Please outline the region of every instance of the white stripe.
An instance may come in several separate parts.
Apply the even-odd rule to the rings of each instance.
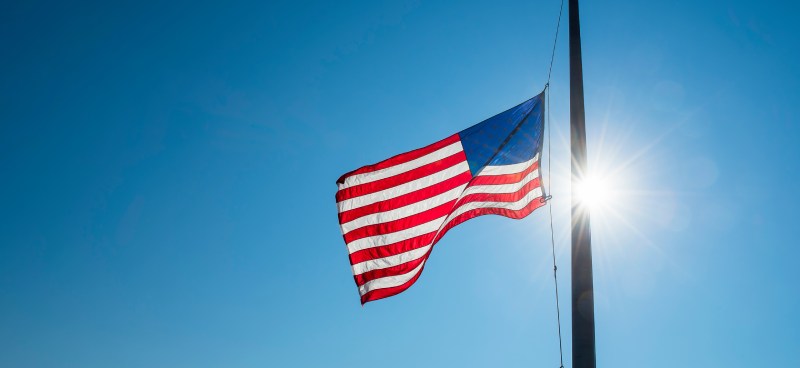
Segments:
[[[445,220],[447,216],[444,216],[437,219],[400,231],[363,238],[355,240],[347,244],[348,251],[352,254],[354,252],[365,249],[391,244],[413,238],[417,236],[436,231]]]
[[[395,255],[375,259],[362,262],[352,265],[353,273],[355,275],[363,274],[363,273],[378,269],[382,269],[395,266],[412,261],[424,256],[432,245],[426,245],[426,246]]]
[[[542,196],[542,187],[536,187],[518,201],[514,202],[468,202],[463,204],[448,217],[448,222],[452,219],[470,210],[481,208],[502,208],[516,211],[520,210],[529,204],[533,200]]]
[[[528,168],[535,162],[540,158],[538,152],[535,157],[530,160],[516,164],[508,165],[488,165],[483,168],[478,174],[478,176],[499,175],[512,174],[521,172]]]
[[[344,235],[351,231],[362,227],[396,220],[415,215],[458,198],[467,184],[464,184],[450,190],[430,198],[402,207],[388,211],[375,213],[358,218],[341,225],[342,234]]]
[[[397,197],[444,181],[465,172],[469,172],[469,164],[465,161],[461,162],[448,168],[424,177],[373,193],[348,199],[343,200],[337,203],[338,209],[340,213],[381,201]]]
[[[479,185],[467,187],[462,196],[465,196],[469,194],[482,193],[493,194],[508,193],[512,193],[516,192],[529,182],[539,177],[539,170],[537,169],[528,174],[519,182],[507,184],[489,185]]]
[[[379,170],[366,173],[353,175],[345,178],[344,183],[338,184],[340,190],[353,186],[371,182],[390,177],[440,160],[462,151],[463,149],[460,140],[447,146],[413,160],[400,164]]]
[[[425,262],[423,261],[413,270],[407,273],[399,275],[380,278],[367,282],[363,285],[359,286],[359,291],[362,296],[373,290],[398,286],[407,282],[420,272]]]

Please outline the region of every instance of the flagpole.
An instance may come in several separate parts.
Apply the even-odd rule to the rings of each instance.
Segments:
[[[587,171],[587,158],[581,46],[578,0],[569,0],[569,40],[570,62],[570,130],[571,134],[572,226],[571,262],[572,320],[572,354],[573,368],[596,368],[596,363],[592,261],[590,220],[588,210],[580,206],[575,191]]]

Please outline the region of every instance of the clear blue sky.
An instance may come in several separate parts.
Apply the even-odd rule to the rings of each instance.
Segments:
[[[497,217],[478,218],[453,230],[438,244],[420,281],[404,294],[361,307],[337,223],[334,182],[344,172],[441,139],[533,96],[544,86],[559,0],[539,1],[384,2],[118,3],[19,2],[4,4],[0,18],[0,367],[558,367],[558,353],[547,216],[542,209],[520,222]],[[593,214],[596,271],[598,367],[800,367],[800,255],[796,209],[800,153],[800,68],[798,4],[787,1],[585,1],[581,10],[590,165],[610,175],[614,201]],[[552,79],[553,185],[556,237],[564,317],[569,315],[568,163],[568,76],[566,28],[562,28]],[[564,320],[566,364],[570,368],[569,317]]]

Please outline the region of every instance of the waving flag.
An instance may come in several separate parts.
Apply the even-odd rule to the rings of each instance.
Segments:
[[[419,277],[434,245],[452,227],[481,215],[494,214],[516,219],[523,218],[545,203],[539,167],[543,134],[544,92],[537,96],[480,123],[428,146],[392,157],[376,164],[362,167],[339,177],[336,196],[340,225],[347,248],[355,280],[363,303],[395,295],[409,288]]]

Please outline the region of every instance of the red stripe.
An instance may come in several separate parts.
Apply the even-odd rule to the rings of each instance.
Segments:
[[[458,133],[425,147],[397,155],[375,164],[365,166],[342,175],[337,181],[337,183],[344,183],[346,178],[353,175],[376,171],[400,164],[408,162],[433,152],[447,146],[460,140]]]
[[[521,181],[526,176],[535,170],[539,168],[539,161],[536,161],[528,168],[521,172],[512,174],[492,175],[477,175],[469,185],[495,185],[515,183]]]
[[[468,211],[454,218],[444,227],[435,240],[434,244],[446,234],[452,228],[466,221],[479,216],[492,214],[499,215],[514,219],[520,219],[528,215],[536,209],[544,205],[545,201],[535,198],[523,208],[519,210],[512,210],[500,208],[481,208]],[[407,282],[398,286],[373,290],[361,296],[361,302],[362,304],[399,294],[407,289],[417,281],[424,269],[424,264],[419,272]],[[387,276],[404,273],[401,270],[415,267],[420,263],[412,261],[397,266],[396,274],[387,272]],[[355,280],[358,286],[363,285],[364,282],[386,276],[378,276],[378,273],[369,275],[371,277],[356,278]],[[433,248],[432,246],[427,254],[418,260],[427,260]],[[378,269],[370,272],[379,271]],[[358,281],[362,281],[361,285]]]
[[[467,211],[451,219],[443,228],[435,240],[434,243],[440,239],[452,228],[466,221],[479,216],[493,214],[515,219],[520,219],[528,215],[536,209],[542,206],[546,203],[540,196],[539,198],[535,198],[523,208],[519,210],[513,210],[502,208],[493,207],[487,208],[479,208]]]
[[[515,202],[521,199],[531,191],[540,186],[540,178],[535,178],[521,187],[520,189],[515,192],[509,193],[475,193],[464,196],[459,200],[457,205],[453,208],[453,212],[459,207],[469,202]],[[466,187],[469,188],[472,184]]]
[[[358,218],[375,213],[388,211],[406,206],[432,197],[452,189],[469,182],[473,175],[468,171],[454,177],[425,188],[393,198],[339,213],[339,220],[340,224],[346,223]]]
[[[369,248],[354,252],[349,256],[351,265],[367,261],[399,254],[429,245],[436,232],[432,232],[398,242],[382,246]]]
[[[400,293],[404,291],[408,288],[415,283],[422,273],[424,269],[424,264],[419,272],[411,279],[407,282],[401,285],[395,287],[379,289],[373,290],[361,296],[361,301],[362,305],[368,302],[377,300],[392,296]]]
[[[347,244],[356,240],[371,236],[388,234],[408,229],[434,220],[448,215],[456,202],[456,199],[453,200],[411,216],[406,217],[391,221],[366,226],[356,229],[344,234],[344,239]]]
[[[452,228],[466,221],[479,216],[492,214],[503,216],[514,219],[520,219],[528,215],[536,209],[547,203],[541,198],[535,198],[523,208],[519,210],[513,210],[501,208],[480,208],[471,210],[457,216],[449,221],[439,233],[433,243],[434,244],[446,234]],[[412,270],[421,262],[428,259],[433,248],[432,246],[427,254],[417,260],[408,262],[395,266],[384,269],[370,271],[361,275],[354,276],[357,285],[360,286],[369,281],[382,277],[403,274]],[[424,269],[424,264],[419,272],[407,282],[398,286],[373,290],[361,296],[361,303],[364,304],[368,302],[378,300],[398,294],[406,290],[417,281]]]
[[[358,275],[354,275],[354,278],[358,286],[363,286],[366,282],[384,277],[402,275],[411,271],[427,258],[428,253],[415,260],[412,260],[398,265],[386,268],[369,271]]]
[[[336,194],[336,198],[337,202],[357,197],[387,189],[418,179],[431,175],[466,161],[465,153],[461,151],[437,161],[425,165],[390,177],[358,185],[353,186],[340,190]]]

